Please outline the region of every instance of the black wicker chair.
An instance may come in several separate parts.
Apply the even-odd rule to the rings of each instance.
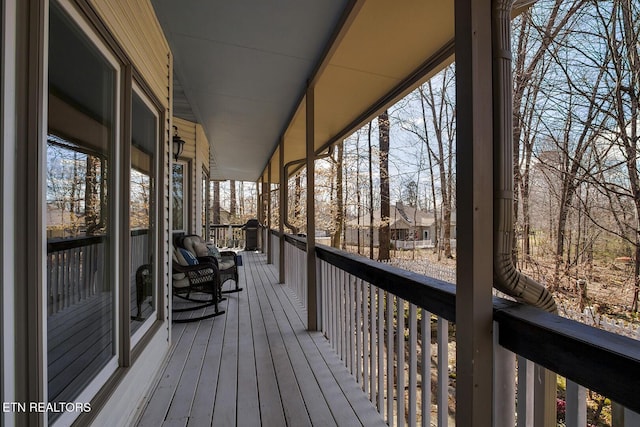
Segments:
[[[211,318],[225,313],[219,309],[218,304],[222,299],[220,294],[221,288],[219,271],[216,265],[209,260],[192,265],[189,265],[180,254],[174,248],[173,259],[173,295],[192,304],[187,305],[187,307],[175,308],[172,311],[176,313],[203,309],[207,307],[214,306],[214,312],[196,317],[181,319],[173,319],[174,323],[180,323],[191,322]]]
[[[233,251],[219,251],[212,243],[204,241],[200,236],[195,235],[180,236],[177,242],[178,246],[183,248],[196,255],[197,259],[202,262],[214,262],[219,269],[221,286],[228,280],[233,280],[235,283],[235,288],[230,290],[220,291],[223,293],[229,293],[243,291],[239,288],[238,255]]]

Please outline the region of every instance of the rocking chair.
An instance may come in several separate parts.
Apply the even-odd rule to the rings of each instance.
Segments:
[[[208,314],[193,318],[183,319],[174,319],[173,323],[183,323],[203,320],[224,314],[224,311],[219,310],[218,303],[222,301],[220,293],[221,288],[219,271],[217,267],[213,262],[207,261],[190,264],[178,250],[174,248],[173,257],[173,295],[179,298],[195,304],[182,308],[173,308],[173,312],[183,312],[203,309],[207,307],[214,306],[214,313]],[[192,295],[195,294],[203,294],[209,296],[204,298]]]

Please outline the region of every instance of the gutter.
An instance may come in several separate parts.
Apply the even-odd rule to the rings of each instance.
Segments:
[[[299,231],[298,228],[289,222],[288,211],[288,190],[289,168],[293,166],[300,165],[306,163],[306,158],[295,160],[289,162],[284,165],[284,176],[279,180],[281,181],[280,185],[284,185],[285,191],[285,196],[283,202],[283,211],[284,209],[283,224],[293,231],[291,233],[297,235]],[[333,153],[333,147],[330,147],[328,151],[324,154],[316,155],[314,160],[322,159],[331,156]],[[306,196],[309,197],[309,191]]]
[[[556,304],[550,292],[541,284],[517,270],[513,262],[512,255],[514,235],[513,212],[514,193],[513,176],[513,108],[512,101],[513,95],[511,41],[511,13],[515,0],[492,0],[493,85],[494,89],[494,207],[494,288],[514,298],[518,301],[553,313],[557,312]]]

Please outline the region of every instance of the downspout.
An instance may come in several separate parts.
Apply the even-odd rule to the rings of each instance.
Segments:
[[[517,270],[513,264],[512,255],[514,235],[513,212],[514,192],[513,175],[513,92],[511,46],[511,11],[515,0],[493,0],[493,69],[494,99],[494,288],[524,303],[555,313],[557,308],[551,293],[541,284]]]
[[[289,168],[296,165],[300,165],[306,163],[306,159],[297,159],[289,162],[285,164],[284,169],[284,177],[281,178],[281,184],[279,185],[284,185],[285,192],[285,196],[283,201],[283,208],[284,212],[283,221],[284,225],[291,229],[293,234],[298,234],[298,228],[289,222],[288,211],[288,185],[282,183],[288,183],[289,175]],[[316,156],[316,160],[325,158],[331,156],[333,153],[333,147],[330,147],[327,153],[318,155]]]

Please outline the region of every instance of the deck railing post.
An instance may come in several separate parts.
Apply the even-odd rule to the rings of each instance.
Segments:
[[[284,219],[286,214],[285,207],[285,200],[287,199],[288,183],[285,178],[285,174],[284,151],[285,147],[284,138],[281,138],[279,152],[279,194],[280,196],[278,205],[279,211],[279,217],[278,221],[279,233],[279,283],[285,284],[285,254]]]
[[[307,326],[308,330],[313,331],[318,329],[317,303],[318,301],[316,281],[315,222],[315,117],[314,86],[308,86],[306,93],[306,161],[307,171],[306,182],[307,196],[306,200],[307,206],[307,252],[306,256],[307,260],[307,311],[308,317]]]
[[[268,188],[267,209],[266,230],[265,241],[264,243],[266,247],[267,257],[267,264],[272,264],[272,247],[270,235],[271,225],[272,211],[271,188],[272,176],[272,172],[271,161],[269,161],[267,168],[267,184]]]

